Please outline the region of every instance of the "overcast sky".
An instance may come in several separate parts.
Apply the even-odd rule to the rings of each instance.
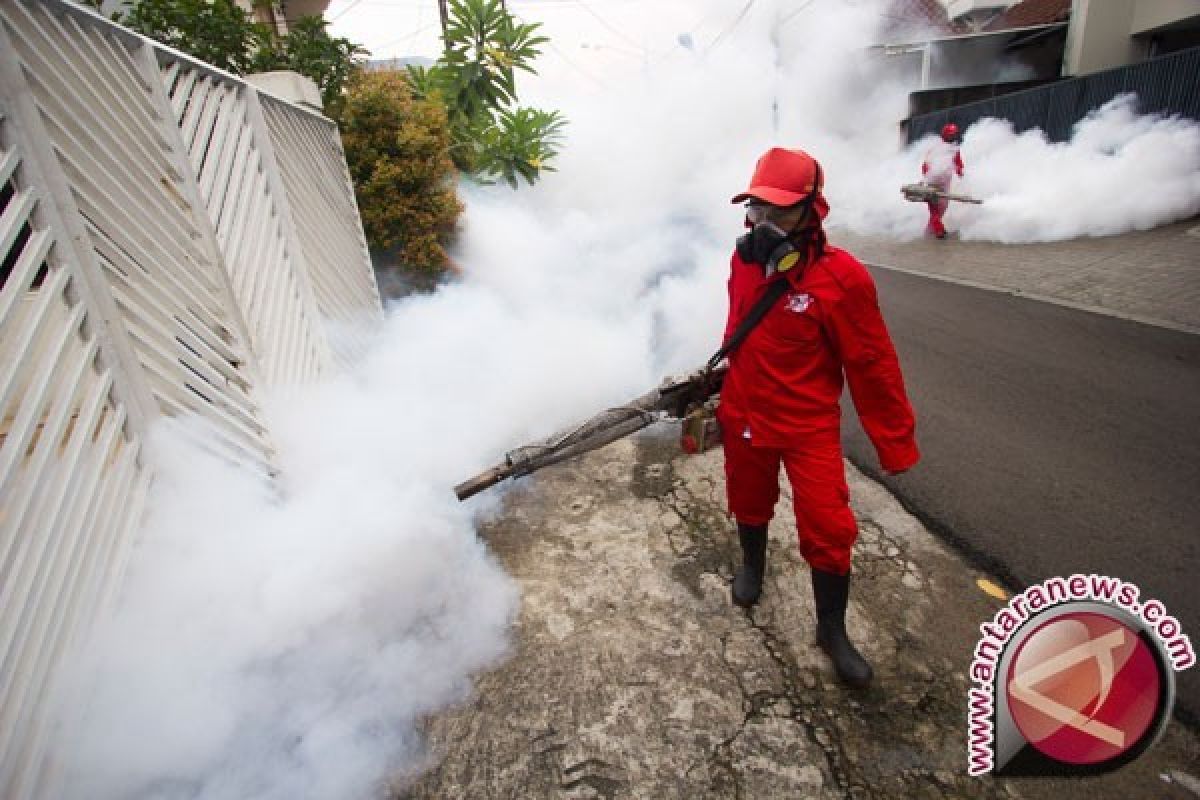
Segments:
[[[623,66],[637,68],[683,51],[682,43],[689,42],[703,50],[738,20],[745,3],[718,4],[657,0],[508,0],[508,8],[522,21],[543,23],[543,31],[551,40],[537,64],[539,72],[569,71],[586,81],[601,82],[605,74]],[[359,43],[371,51],[371,59],[412,56],[436,57],[440,51],[437,0],[333,0],[325,14],[333,33]]]

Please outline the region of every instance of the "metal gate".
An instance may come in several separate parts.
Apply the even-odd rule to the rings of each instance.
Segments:
[[[908,120],[906,129],[907,141],[911,143],[927,135],[936,135],[944,124],[952,121],[963,129],[982,118],[991,117],[1009,120],[1017,132],[1037,128],[1043,130],[1051,141],[1066,141],[1070,139],[1074,126],[1088,114],[1121,94],[1137,93],[1140,113],[1176,114],[1200,120],[1200,48],[1192,48],[1145,62],[1116,68],[1031,89],[913,117]]]

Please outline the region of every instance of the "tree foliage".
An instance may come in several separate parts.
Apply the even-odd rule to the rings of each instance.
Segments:
[[[360,73],[351,79],[339,117],[343,143],[369,245],[376,251],[394,251],[399,264],[410,274],[439,275],[449,263],[444,247],[462,210],[453,188],[454,167],[449,157],[450,135],[445,109],[438,101],[416,97],[402,72]]]
[[[123,25],[160,42],[227,71],[243,74],[252,69],[258,51],[269,41],[270,33],[265,26],[254,22],[251,17],[232,0],[140,0],[127,11],[114,14],[114,19]]]
[[[446,79],[447,99],[452,111],[473,121],[516,101],[515,71],[519,69],[535,75],[532,62],[540,53],[539,46],[549,41],[536,33],[539,24],[518,24],[504,9],[499,0],[451,0],[449,18],[445,34],[445,51],[440,63]]]
[[[548,112],[536,109],[517,108],[511,111],[502,109],[483,133],[483,144],[476,170],[488,179],[502,180],[513,188],[518,188],[518,177],[530,184],[534,183],[541,171],[553,171],[554,167],[549,163],[556,154],[565,122],[557,112]]]
[[[306,75],[316,83],[321,92],[323,104],[327,113],[334,116],[341,101],[342,90],[354,73],[360,69],[362,57],[368,53],[365,49],[345,38],[330,36],[324,19],[314,16],[305,16],[294,23],[284,37],[272,41],[258,53],[255,69],[259,71],[270,69],[288,69]]]
[[[533,63],[548,39],[537,32],[541,24],[517,23],[498,0],[450,0],[443,57],[430,69],[409,67],[408,80],[416,96],[437,98],[445,104],[453,136],[452,155],[456,166],[484,181],[503,180],[515,189],[520,177],[532,185],[542,172],[553,168],[548,164],[557,152],[566,121],[558,112],[514,107],[517,100],[516,75],[518,70],[536,74]]]
[[[300,18],[282,38],[253,18],[232,0],[138,0],[127,11],[113,14],[116,21],[147,36],[208,63],[239,75],[277,69],[290,69],[305,75],[318,84],[327,112],[334,112],[343,88],[353,73],[359,69],[365,50],[347,39],[330,36],[324,19],[314,16]]]

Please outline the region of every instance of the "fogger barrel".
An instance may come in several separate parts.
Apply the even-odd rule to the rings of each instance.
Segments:
[[[918,183],[901,186],[901,192],[905,199],[914,202],[929,202],[942,199],[975,204],[982,204],[982,200],[965,195],[950,193],[928,184]]]
[[[506,454],[504,463],[496,465],[455,486],[455,495],[462,501],[504,480],[529,474],[537,470],[598,448],[629,435],[665,417],[683,417],[691,403],[700,402],[719,391],[727,367],[721,366],[710,371],[702,369],[694,371],[683,378],[666,378],[659,387],[622,405],[601,412],[576,427],[535,443],[518,448]]]

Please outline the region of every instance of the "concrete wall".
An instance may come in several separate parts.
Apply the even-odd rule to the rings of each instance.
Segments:
[[[311,79],[297,72],[284,70],[246,75],[244,79],[249,83],[285,101],[303,106],[320,113],[323,109],[320,90]]]
[[[1149,34],[1164,31],[1187,34],[1191,29],[1200,28],[1200,0],[1074,0],[1063,73],[1067,75],[1081,75],[1136,62],[1154,55]],[[1167,47],[1168,52],[1178,47]]]
[[[1200,0],[1136,0],[1130,32],[1134,35],[1147,33],[1188,20],[1200,23]]]
[[[1144,57],[1145,45],[1132,39],[1131,30],[1137,0],[1074,0],[1063,71],[1067,75],[1081,75],[1131,63]]]

